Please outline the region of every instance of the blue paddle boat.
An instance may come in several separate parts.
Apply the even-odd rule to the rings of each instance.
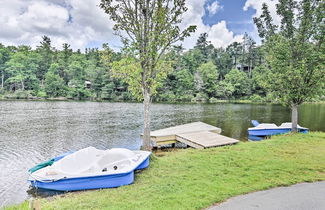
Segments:
[[[61,191],[72,191],[93,189],[106,188],[112,188],[130,184],[134,182],[134,171],[143,169],[149,167],[149,157],[152,152],[144,151],[133,151],[122,148],[116,148],[108,150],[100,150],[93,147],[88,147],[78,151],[59,156],[47,162],[41,164],[29,170],[29,180],[32,186],[43,189]]]
[[[255,120],[253,120],[251,121],[254,127],[250,128],[248,128],[248,139],[254,141],[258,141],[270,136],[275,135],[284,134],[290,132],[292,128],[292,123],[283,123],[279,126],[273,123],[261,123],[261,124],[257,121]],[[307,133],[309,129],[307,128],[302,127],[298,125],[298,132],[305,133]]]

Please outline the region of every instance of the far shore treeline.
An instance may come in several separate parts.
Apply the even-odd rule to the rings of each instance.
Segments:
[[[79,50],[73,51],[68,44],[63,44],[62,50],[57,50],[52,46],[50,37],[44,36],[36,50],[28,46],[5,46],[0,43],[0,99],[12,99],[63,98],[87,100],[132,101],[136,101],[129,90],[127,85],[120,80],[113,77],[111,70],[111,64],[122,59],[123,51],[117,53],[111,49],[108,44],[103,44],[102,49],[88,48],[83,52]],[[152,100],[159,102],[215,102],[219,100],[249,100],[257,102],[277,101],[277,97],[268,90],[266,80],[269,69],[265,62],[265,52],[263,46],[257,46],[255,41],[245,33],[242,43],[235,42],[224,48],[215,48],[208,40],[207,33],[202,33],[193,49],[186,50],[181,46],[175,46],[168,52],[168,56],[172,63],[172,69]],[[325,93],[315,99],[315,101],[325,101]]]

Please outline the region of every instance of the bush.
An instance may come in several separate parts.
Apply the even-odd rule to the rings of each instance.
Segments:
[[[0,88],[0,99],[3,99],[5,94],[5,90]]]
[[[195,102],[207,102],[208,100],[208,96],[206,94],[202,93],[199,93],[190,101]]]
[[[218,99],[213,97],[209,99],[209,103],[216,103],[220,102],[220,99]]]
[[[279,102],[278,98],[274,95],[276,94],[271,93],[267,93],[265,100],[267,102]]]
[[[172,91],[168,91],[166,92],[165,92],[161,94],[158,96],[156,96],[156,101],[161,101],[170,102],[174,102],[176,101],[176,97],[174,93]]]
[[[46,92],[42,90],[41,90],[37,92],[36,96],[40,98],[46,98],[47,96]]]
[[[176,101],[181,102],[191,102],[194,98],[194,96],[190,94],[183,94],[185,95],[176,96]]]
[[[5,97],[5,98],[10,99],[28,99],[33,98],[32,93],[31,95],[31,91],[22,90],[18,90],[13,93],[9,94],[8,93]]]
[[[251,96],[250,95],[249,100],[251,100],[253,102],[262,102],[265,100],[259,95],[255,94]]]

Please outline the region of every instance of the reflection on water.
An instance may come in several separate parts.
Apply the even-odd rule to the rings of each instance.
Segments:
[[[123,147],[131,149],[139,149],[141,142],[139,136],[142,130],[142,105],[137,103],[107,103],[85,102],[46,102],[0,101],[0,206],[19,202],[35,194],[26,192],[29,188],[26,171],[36,164],[67,151],[80,149],[89,146],[94,146],[100,149],[106,149],[114,147]],[[290,110],[278,105],[260,105],[224,103],[220,104],[153,104],[152,109],[152,130],[197,121],[201,121],[222,128],[222,134],[231,137],[245,141],[247,137],[247,129],[250,125],[250,120],[255,119],[261,122],[273,122],[277,124],[290,120]],[[325,104],[307,104],[300,107],[299,112],[299,124],[314,130],[325,130]]]

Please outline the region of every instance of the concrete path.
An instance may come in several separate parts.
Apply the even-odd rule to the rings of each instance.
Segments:
[[[235,197],[229,199],[225,202],[211,207],[207,209],[212,210],[276,210],[325,210],[325,181],[321,182],[297,184],[292,186],[286,187],[281,187],[268,190],[251,193]]]

